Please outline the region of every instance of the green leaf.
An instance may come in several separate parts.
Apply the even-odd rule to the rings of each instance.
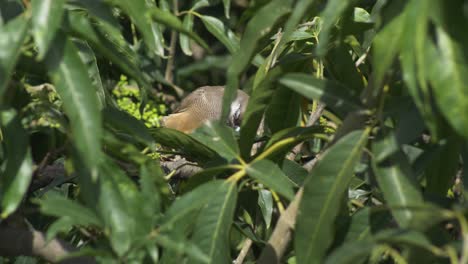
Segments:
[[[466,85],[468,78],[467,74],[468,70],[468,60],[465,56],[466,51],[466,47],[464,46],[440,27],[436,31],[438,42],[438,55],[434,54],[433,45],[424,47],[429,51],[424,55],[432,57],[430,71],[426,73],[429,80],[433,87],[434,94],[434,98],[443,115],[454,129],[466,139],[468,136],[468,119],[465,114],[468,109],[468,89]]]
[[[219,190],[225,190],[226,188],[222,186],[225,184],[223,180],[215,180],[206,183],[183,195],[173,202],[166,212],[163,220],[162,221],[163,225],[159,228],[162,230],[170,230],[178,227],[174,225],[180,221],[185,219],[195,211],[198,211],[209,202],[212,200],[213,195],[217,194]]]
[[[240,76],[245,70],[258,50],[262,48],[264,44],[261,41],[275,32],[273,31],[283,18],[290,13],[292,1],[290,0],[273,0],[261,8],[248,23],[242,39],[241,38],[240,48],[233,56],[233,60],[228,70],[227,83],[223,99],[223,108],[221,120],[226,120],[229,114],[231,102],[234,100],[236,92],[239,86],[239,80]]]
[[[299,208],[296,223],[295,247],[297,260],[298,263],[321,263],[327,251],[333,240],[333,233],[334,221],[340,209],[340,205],[343,197],[347,191],[348,185],[354,173],[354,167],[360,159],[361,154],[369,136],[369,130],[364,131],[359,130],[350,133],[339,140],[324,153],[321,160],[311,172],[304,184],[304,193]]]
[[[431,8],[429,1],[419,3],[412,1],[406,6],[404,19],[405,27],[405,32],[401,39],[401,61],[404,74],[403,78],[413,99],[427,126],[433,135],[438,137],[437,122],[437,116],[434,111],[431,96],[431,92],[425,79],[427,74],[426,64],[430,64],[429,61],[438,59],[429,57],[424,53],[425,47],[430,41],[427,36],[427,32],[429,24],[428,16]]]
[[[274,206],[273,205],[273,198],[272,193],[268,190],[263,190],[263,189],[258,191],[258,202],[257,202],[259,206],[267,229],[270,228]]]
[[[446,196],[448,191],[453,184],[458,170],[459,170],[459,158],[461,149],[463,142],[460,137],[452,133],[449,137],[440,141],[440,148],[436,155],[431,160],[425,171],[426,181],[426,192],[438,195],[442,197]]]
[[[114,28],[105,27],[89,20],[89,18],[79,13],[73,12],[69,14],[67,24],[68,22],[69,29],[73,35],[87,41],[90,46],[94,49],[121,68],[123,72],[136,80],[140,85],[146,89],[151,89],[151,86],[139,70],[137,58],[137,54],[133,51],[123,39],[121,35],[117,35],[116,31],[119,32]]]
[[[102,227],[102,222],[94,212],[88,208],[81,205],[76,202],[65,197],[64,196],[54,192],[48,192],[42,199],[38,200],[40,207],[41,212],[47,215],[55,216],[60,218],[63,217],[69,219],[72,225],[77,225],[84,226],[93,225],[98,227]]]
[[[349,6],[353,5],[355,1],[332,0],[327,2],[327,4],[325,8],[320,15],[321,19],[323,20],[323,24],[322,24],[317,47],[317,52],[319,56],[323,57],[326,53],[330,39],[330,35],[333,28],[336,22],[342,14]]]
[[[264,112],[273,94],[276,87],[275,83],[277,79],[284,72],[280,67],[276,67],[267,74],[267,75],[251,95],[242,122],[241,126],[239,143],[241,152],[241,156],[245,159],[250,156],[252,146],[255,141],[255,138],[257,134],[257,130],[261,127],[261,123],[263,118]],[[226,95],[226,88],[225,93]]]
[[[216,18],[211,16],[200,16],[200,18],[207,29],[214,36],[227,48],[230,53],[234,53],[238,51],[240,46],[239,41],[235,36],[233,32],[228,28],[227,28],[223,22]]]
[[[147,45],[150,50],[160,55],[164,53],[162,44],[161,35],[152,30],[158,30],[156,25],[152,25],[150,15],[149,8],[156,8],[154,2],[150,1],[140,0],[129,1],[123,0],[112,0],[111,2],[119,6],[123,12],[125,12],[130,17],[132,21],[139,30],[142,35],[146,45]]]
[[[152,219],[154,212],[146,210],[141,210],[141,206],[145,201],[143,197],[131,179],[108,158],[100,164],[99,191],[99,196],[97,202],[97,212],[104,223],[105,229],[108,230],[108,234],[112,247],[117,255],[121,256],[126,253],[134,242],[146,237],[151,230],[152,226]]]
[[[294,197],[294,186],[293,182],[289,179],[277,165],[272,162],[268,160],[258,160],[260,161],[255,161],[246,168],[246,171],[249,176],[257,180],[264,185],[274,191],[282,195],[289,200],[292,200]]]
[[[239,160],[239,149],[235,138],[233,129],[225,125],[223,125],[217,122],[208,122],[200,128],[195,131],[191,136],[217,153],[219,155],[224,158],[229,162],[233,160]]]
[[[101,79],[96,57],[92,49],[86,42],[82,41],[74,40],[74,44],[76,45],[79,50],[79,55],[81,59],[87,68],[88,69],[88,73],[92,81],[93,86],[96,88],[96,93],[99,100],[99,108],[101,109],[105,107],[108,101],[111,105],[113,101],[111,98],[111,96],[107,90],[103,86]]]
[[[236,207],[237,195],[237,186],[235,182],[223,182],[206,205],[203,208],[200,212],[195,225],[192,240],[209,258],[209,263],[227,263],[231,262],[230,249],[230,243],[229,236],[231,227],[233,222],[234,212]]]
[[[62,100],[64,109],[70,120],[73,138],[73,143],[78,150],[86,165],[92,170],[96,170],[101,157],[101,143],[102,127],[98,101],[96,93],[86,69],[79,56],[78,51],[73,42],[63,37],[52,44],[51,49],[46,58],[46,65],[49,70],[49,74],[54,84],[56,89]]]
[[[217,155],[212,149],[190,136],[186,134],[176,130],[165,128],[154,128],[149,130],[156,142],[162,145],[179,150],[190,157],[196,160],[203,161],[211,160],[217,156]]]
[[[278,161],[282,160],[287,153],[295,146],[299,143],[308,139],[313,139],[318,133],[324,133],[323,128],[319,126],[312,126],[310,127],[297,127],[287,128],[280,131],[274,134],[270,139],[265,146],[265,151],[264,157],[274,161]]]
[[[337,263],[344,264],[350,264],[361,263],[366,260],[369,255],[371,254],[373,249],[375,245],[373,241],[351,241],[346,243],[332,252],[329,257],[327,257],[324,263],[327,264],[333,264]]]
[[[389,134],[380,141],[374,145],[373,153],[375,157],[380,157],[373,159],[372,163],[376,178],[383,193],[384,198],[390,207],[393,215],[401,227],[410,227],[408,226],[423,228],[422,223],[423,219],[421,211],[424,207],[424,201],[418,185],[412,174],[411,168],[403,153],[399,150],[393,153],[388,153],[387,149],[393,149],[392,145],[394,141],[393,134]],[[412,209],[415,207],[421,207],[418,209]],[[389,154],[383,156],[384,152]]]
[[[273,134],[283,129],[291,127],[298,125],[301,111],[301,101],[302,97],[297,93],[285,87],[281,86],[276,90],[268,107],[265,114],[265,121],[272,134]]]
[[[111,128],[120,133],[124,133],[136,140],[138,142],[144,144],[154,150],[156,146],[156,142],[146,126],[142,122],[138,120],[134,117],[126,112],[117,109],[112,107],[107,107],[102,111],[102,115],[105,121],[105,124],[110,126]]]
[[[299,73],[289,73],[280,78],[279,82],[283,85],[301,94],[307,98],[314,100],[318,100],[325,103],[329,107],[345,112],[349,112],[355,110],[360,109],[361,107],[358,96],[351,90],[337,82],[329,80],[324,80],[318,79],[309,74]]]
[[[46,54],[53,39],[57,31],[60,27],[62,23],[62,19],[64,12],[64,8],[65,0],[32,0],[32,25],[33,29],[32,32],[39,51],[38,58],[40,60],[42,60]]]
[[[230,10],[231,0],[223,0],[224,10],[225,17],[228,18],[230,17]]]
[[[397,54],[401,50],[403,32],[405,28],[404,24],[405,20],[404,12],[402,12],[396,16],[379,31],[375,37],[373,43],[373,49],[372,64],[374,68],[373,76],[375,81],[374,85],[377,87],[381,86],[386,72],[393,62]]]
[[[0,37],[3,41],[0,41],[0,50],[3,52],[0,52],[0,104],[3,100],[3,97],[11,74],[17,62],[21,49],[22,45],[26,38],[29,25],[30,21],[25,15],[21,15],[11,21],[7,24],[0,27]]]
[[[180,35],[180,46],[185,55],[191,56],[192,54],[192,52],[190,42],[190,38],[186,35]],[[184,29],[188,31],[192,31],[193,29],[193,14],[189,13],[187,14],[186,14],[183,20],[183,25]]]
[[[347,45],[342,44],[342,45],[329,50],[324,60],[325,67],[330,75],[329,79],[333,79],[339,82],[347,85],[352,91],[356,93],[360,93],[364,89],[363,76],[359,73],[351,56],[350,51]]]
[[[211,50],[206,42],[202,38],[192,31],[184,28],[183,24],[178,18],[168,11],[163,10],[156,7],[152,7],[149,12],[152,19],[177,31],[188,36],[194,40],[204,48],[209,51]]]
[[[173,250],[177,253],[182,254],[186,254],[194,260],[198,262],[205,263],[210,263],[210,258],[201,250],[197,244],[185,241],[173,240],[173,236],[160,235],[158,234],[154,239],[157,244],[167,249]],[[166,263],[168,262],[163,262]]]
[[[0,118],[1,132],[4,140],[6,155],[5,159],[0,167],[0,188],[1,218],[5,218],[17,209],[28,189],[33,173],[33,165],[28,135],[21,125],[21,121],[15,110],[4,110],[0,112]]]

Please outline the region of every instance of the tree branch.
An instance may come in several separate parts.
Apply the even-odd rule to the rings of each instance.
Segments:
[[[7,227],[0,227],[0,255],[5,256],[34,256],[42,258],[47,261],[54,263],[71,264],[81,264],[96,263],[92,257],[86,257],[82,256],[66,258],[68,254],[79,251],[68,243],[59,239],[53,239],[47,243],[43,233],[35,230],[28,230],[19,228]]]

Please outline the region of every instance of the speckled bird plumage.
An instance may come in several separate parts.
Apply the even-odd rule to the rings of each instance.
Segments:
[[[205,122],[211,120],[217,120],[221,117],[223,94],[224,96],[224,86],[205,86],[197,89],[184,98],[179,107],[175,110],[173,114],[163,118],[163,126],[181,131],[187,133],[191,132],[202,125]],[[231,112],[228,121],[228,125],[233,126],[239,126],[241,122],[248,103],[249,97],[245,92],[238,90],[237,95],[231,106]]]

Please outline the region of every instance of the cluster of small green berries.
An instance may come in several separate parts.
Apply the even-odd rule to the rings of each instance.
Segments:
[[[152,100],[148,101],[143,111],[143,115],[140,114],[141,99],[140,90],[136,86],[132,86],[128,84],[127,76],[121,76],[120,80],[116,87],[113,89],[112,93],[116,100],[119,107],[123,110],[127,112],[136,118],[143,121],[147,127],[160,127],[159,121],[160,117],[165,115],[167,110],[164,102],[160,101],[154,101]]]

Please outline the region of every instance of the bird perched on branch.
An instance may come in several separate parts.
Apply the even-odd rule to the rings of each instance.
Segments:
[[[171,115],[162,118],[162,125],[165,127],[175,129],[186,133],[190,133],[207,121],[218,120],[220,119],[222,110],[222,102],[225,88],[222,86],[205,86],[198,88],[183,99],[179,107]],[[244,114],[248,103],[249,97],[246,93],[240,90],[237,90],[237,95],[230,107],[231,109],[228,119],[228,125],[232,127],[240,126]]]

